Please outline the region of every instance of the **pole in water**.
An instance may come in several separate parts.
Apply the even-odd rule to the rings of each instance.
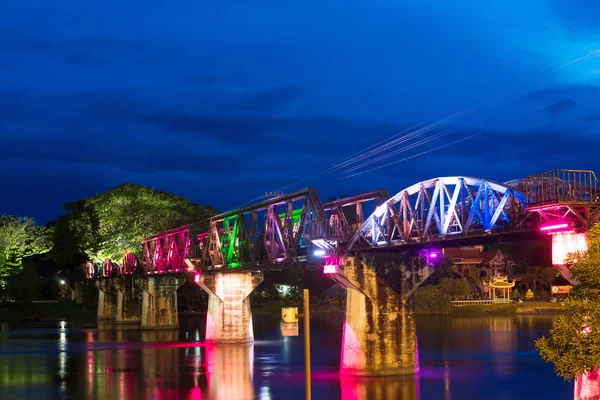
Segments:
[[[306,400],[311,400],[311,384],[310,361],[310,321],[309,298],[309,289],[304,289],[304,308],[303,312],[304,316],[304,341],[305,363],[305,380]]]

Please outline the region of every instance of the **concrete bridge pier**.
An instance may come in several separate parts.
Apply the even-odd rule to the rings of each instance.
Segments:
[[[346,310],[342,346],[340,371],[342,375],[365,376],[379,376],[413,374],[419,371],[418,349],[414,314],[411,305],[406,299],[430,273],[426,265],[421,266],[417,257],[405,256],[397,254],[386,255],[378,253],[377,255],[345,257],[337,268],[337,272],[330,275],[337,283],[346,289]]]
[[[206,342],[219,343],[245,343],[254,341],[251,309],[249,295],[263,280],[263,273],[241,272],[217,272],[203,274],[198,285],[209,294],[209,300],[206,327]]]
[[[118,324],[138,324],[141,322],[138,292],[136,289],[135,279],[131,276],[121,276],[114,279],[113,284],[116,290],[116,309],[115,322]]]
[[[179,327],[177,301],[177,289],[185,282],[182,278],[174,276],[149,276],[151,277],[137,278],[135,280],[136,285],[142,289],[141,329],[174,329]]]
[[[115,316],[116,303],[115,298],[115,290],[110,280],[106,279],[96,280],[96,286],[99,291],[98,303],[97,312],[97,320],[113,320]]]

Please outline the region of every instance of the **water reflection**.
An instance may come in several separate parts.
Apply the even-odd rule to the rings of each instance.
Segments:
[[[342,376],[340,379],[341,389],[341,400],[394,400],[398,399],[407,400],[416,400],[420,399],[419,390],[419,379],[418,375],[405,375],[407,376],[395,377],[369,378],[367,377],[346,377]]]
[[[95,332],[88,332],[86,336],[87,348],[85,363],[86,379],[85,397],[104,399],[114,398],[125,399],[187,399],[191,400],[208,399],[214,400],[237,399],[255,399],[252,377],[253,372],[254,348],[252,344],[244,345],[208,346],[194,342],[179,342],[179,331],[169,331],[99,330]],[[98,339],[111,340],[110,344],[95,341]],[[267,399],[266,393],[263,389],[261,397]]]
[[[254,391],[252,379],[253,371],[254,349],[253,344],[239,344],[241,345],[209,346],[205,347],[206,355],[206,365],[208,380],[209,400],[222,400],[237,399],[241,400],[254,399]]]
[[[304,399],[303,351],[302,338],[281,338],[278,323],[257,331],[257,343],[246,345],[205,345],[203,341],[202,319],[195,322],[184,321],[179,331],[143,331],[104,323],[96,329],[75,329],[65,324],[56,323],[50,328],[29,326],[19,329],[4,326],[0,332],[0,399],[34,398],[38,400],[67,398],[78,399],[164,399],[185,400],[258,399],[263,400],[280,399],[291,400]],[[544,363],[536,353],[533,344],[536,338],[548,332],[553,318],[512,316],[508,317],[446,318],[417,319],[421,373],[417,376],[374,378],[339,377],[341,322],[336,330],[315,324],[312,344],[313,374],[313,398],[351,400],[493,398],[501,399],[562,398],[572,394],[573,386],[556,377],[551,366]]]

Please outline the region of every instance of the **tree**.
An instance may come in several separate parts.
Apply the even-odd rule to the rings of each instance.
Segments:
[[[415,313],[420,314],[450,314],[452,311],[452,304],[449,295],[442,292],[438,286],[434,285],[426,285],[418,288],[414,293],[412,301]]]
[[[52,243],[45,228],[36,224],[34,218],[5,215],[0,217],[0,281],[2,281],[10,275],[18,273],[22,268],[24,258],[48,252],[52,247]]]
[[[556,320],[549,336],[541,338],[536,341],[536,347],[544,360],[553,363],[557,374],[567,380],[584,377],[589,372],[597,373],[600,368],[600,224],[595,224],[588,233],[589,245],[588,251],[570,254],[567,259],[572,277],[579,283],[575,286],[570,298],[565,301],[565,313]]]
[[[69,212],[52,225],[54,240],[56,244],[55,259],[62,264],[80,264],[82,258],[100,263],[107,258],[118,262],[126,253],[132,253],[139,257],[141,256],[143,238],[185,224],[204,221],[217,212],[214,208],[195,204],[183,197],[144,186],[126,183],[90,198],[67,204],[63,207]]]
[[[465,278],[443,278],[439,284],[439,288],[441,292],[452,298],[456,298],[462,296],[468,296],[470,293],[468,282]]]
[[[542,286],[543,287],[549,288],[554,280],[555,280],[559,273],[557,269],[552,267],[547,267],[542,269],[539,275],[539,282]]]
[[[512,293],[512,298],[515,299],[520,299],[521,295],[517,288],[516,287]]]

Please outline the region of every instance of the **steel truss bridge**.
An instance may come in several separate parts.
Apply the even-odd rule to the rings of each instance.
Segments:
[[[540,231],[540,224],[559,221],[573,231],[585,231],[600,218],[600,185],[592,170],[556,170],[503,183],[470,177],[440,177],[417,183],[390,197],[387,191],[381,190],[322,203],[315,189],[306,189],[290,194],[279,195],[256,204],[214,216],[210,219],[208,231],[200,231],[197,224],[191,223],[144,239],[141,264],[129,254],[119,264],[107,259],[100,269],[88,264],[87,277],[108,276],[133,273],[141,265],[145,274],[161,274],[191,271],[245,268],[277,268],[296,263],[323,263],[322,257],[379,250],[397,251],[410,246],[426,248],[444,243],[472,241]]]

